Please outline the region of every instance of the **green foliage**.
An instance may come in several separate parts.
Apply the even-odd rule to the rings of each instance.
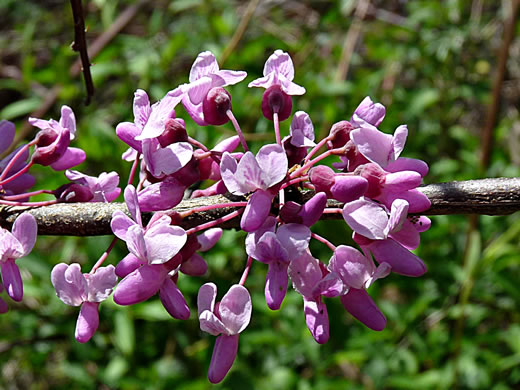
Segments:
[[[491,164],[486,173],[479,170],[480,134],[488,105],[505,12],[496,1],[374,1],[353,54],[346,82],[334,79],[357,1],[317,1],[261,2],[239,43],[221,67],[248,71],[248,80],[230,88],[235,114],[256,150],[262,142],[274,139],[271,124],[260,115],[261,90],[247,89],[247,82],[261,75],[265,59],[277,48],[290,52],[296,67],[295,81],[307,88],[307,94],[294,99],[294,107],[309,112],[318,135],[326,134],[334,122],[347,118],[366,94],[387,105],[387,116],[380,129],[391,133],[400,123],[407,123],[411,132],[403,155],[421,158],[431,164],[427,183],[493,176],[519,176],[520,169],[510,161],[518,153],[510,130],[519,122],[517,89],[504,96]],[[389,319],[386,330],[374,333],[351,318],[337,300],[327,300],[331,323],[331,341],[318,347],[305,327],[300,295],[290,291],[279,313],[268,310],[263,295],[266,267],[256,262],[246,285],[252,294],[254,311],[250,327],[242,334],[238,357],[227,379],[217,388],[290,389],[507,389],[520,387],[520,266],[520,220],[517,216],[480,218],[479,231],[467,237],[468,221],[464,216],[436,216],[417,253],[428,265],[429,273],[418,279],[393,275],[375,284],[369,291]],[[79,169],[93,175],[116,169],[124,180],[130,167],[118,158],[126,148],[114,134],[117,123],[132,120],[132,97],[137,88],[146,89],[154,101],[187,79],[191,63],[200,51],[211,50],[219,57],[231,40],[247,4],[230,0],[158,0],[145,4],[133,21],[91,61],[96,92],[91,106],[84,107],[85,89],[81,75],[72,77],[69,69],[78,56],[68,48],[74,36],[69,2],[0,0],[0,53],[0,117],[15,120],[20,129],[27,115],[41,104],[50,88],[58,86],[58,99],[44,118],[58,118],[61,104],[71,105],[78,120],[77,145],[87,151],[88,159]],[[101,305],[99,330],[89,344],[76,343],[73,336],[78,309],[63,305],[56,297],[49,279],[50,269],[59,262],[78,262],[89,268],[109,245],[111,238],[40,238],[35,251],[20,263],[25,289],[24,300],[0,318],[0,387],[15,389],[91,389],[96,388],[197,390],[210,388],[206,377],[214,338],[199,331],[196,315],[196,296],[199,286],[210,279],[218,284],[220,298],[229,286],[239,280],[246,259],[242,233],[227,231],[218,246],[204,256],[210,265],[209,275],[201,278],[180,277],[179,284],[191,308],[193,318],[183,322],[170,319],[157,298],[134,307],[120,308],[110,300]],[[106,31],[126,7],[137,2],[126,0],[84,2],[89,43]],[[199,128],[187,119],[188,133],[210,146],[233,132],[230,126]],[[342,223],[331,221],[319,223],[316,231],[337,244],[350,242],[350,232]],[[62,174],[36,169],[38,188],[55,188],[66,182]],[[519,82],[518,38],[510,55],[509,76]],[[327,263],[331,252],[313,241],[312,252]],[[114,264],[127,253],[121,242],[107,259]],[[282,133],[288,133],[288,123],[282,123]],[[188,119],[181,108],[177,114]],[[481,13],[473,4],[482,4]]]

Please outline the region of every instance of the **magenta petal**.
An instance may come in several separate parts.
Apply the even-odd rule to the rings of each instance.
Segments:
[[[142,143],[134,139],[141,133],[142,129],[133,123],[127,122],[122,122],[117,125],[116,129],[116,133],[119,138],[128,145],[132,148],[140,153],[142,152]]]
[[[207,272],[208,266],[206,262],[199,254],[195,253],[186,261],[181,264],[180,271],[183,273],[192,276],[202,276]]]
[[[61,117],[59,122],[60,126],[69,130],[70,134],[70,138],[71,140],[75,138],[76,124],[75,116],[71,108],[65,105],[64,104],[61,108]]]
[[[279,262],[270,262],[266,277],[265,294],[267,305],[272,310],[278,310],[286,294],[288,283],[287,265]]]
[[[12,122],[5,120],[0,120],[0,154],[9,148],[14,139],[15,133],[15,126]]]
[[[163,284],[160,289],[159,295],[162,303],[165,308],[170,315],[174,318],[184,320],[188,319],[190,315],[190,311],[185,299],[183,295],[177,286],[170,278],[166,278]]]
[[[214,348],[208,373],[209,381],[214,384],[221,382],[227,374],[232,366],[236,356],[238,349],[239,335],[231,335],[233,336],[221,335],[217,337]]]
[[[288,165],[287,157],[284,150],[280,145],[274,144],[264,145],[257,153],[256,160],[262,172],[262,177],[267,187],[268,188],[284,179],[287,173]]]
[[[388,223],[388,217],[387,213],[383,207],[375,202],[363,199],[362,199],[346,203],[343,209],[343,217],[351,229],[369,239],[380,240],[386,238],[384,231]]]
[[[217,293],[217,286],[213,283],[207,283],[200,287],[197,298],[198,315],[200,316],[202,312],[206,311],[213,312],[215,306],[215,302]]]
[[[391,191],[397,192],[398,191],[404,191],[418,187],[421,183],[422,179],[421,175],[417,172],[413,171],[399,171],[401,172],[390,173],[386,175],[385,180],[385,188]]]
[[[142,129],[146,124],[151,113],[151,110],[149,98],[146,92],[141,89],[137,89],[134,94],[133,107],[134,121],[137,126]]]
[[[319,220],[327,204],[327,195],[323,192],[319,192],[305,203],[303,205],[301,209],[298,214],[302,219],[302,223],[307,226],[310,227]]]
[[[351,121],[358,126],[362,123],[360,120],[368,123],[374,126],[377,126],[381,123],[385,116],[386,110],[382,104],[378,103],[374,103],[368,95],[359,105],[356,109],[352,118],[351,117]]]
[[[14,259],[7,259],[1,263],[1,268],[3,284],[8,294],[13,300],[18,302],[22,300],[23,296],[23,287],[21,275],[18,267],[16,264]]]
[[[98,309],[99,303],[93,302],[84,302],[81,306],[80,312],[77,320],[75,333],[75,337],[77,341],[81,343],[85,343],[89,341],[96,331],[98,327],[99,323],[99,316]]]
[[[0,314],[4,314],[4,313],[8,312],[9,308],[7,303],[1,298],[0,299]]]
[[[131,253],[130,253],[120,261],[115,268],[115,273],[118,277],[123,278],[129,274],[134,271],[144,263],[135,256]]]
[[[393,147],[392,142],[393,138],[391,135],[380,132],[377,128],[366,123],[359,128],[352,130],[350,133],[350,137],[357,147],[360,152],[370,161],[379,164],[383,169],[391,161],[393,161]]]
[[[270,213],[273,196],[268,191],[256,190],[249,200],[241,219],[241,229],[247,232],[253,232],[262,226],[262,225]]]
[[[328,313],[327,308],[324,302],[320,299],[317,301],[308,301],[304,299],[304,310],[306,322],[307,326],[313,337],[317,343],[322,344],[326,343],[329,339],[329,324]]]
[[[403,192],[395,193],[388,193],[382,200],[389,208],[395,199],[401,199],[406,200],[409,204],[409,213],[419,213],[424,211],[430,208],[431,202],[428,197],[417,189],[414,189]]]
[[[210,249],[216,244],[221,237],[223,232],[222,228],[213,228],[204,231],[197,236],[198,243],[202,246],[198,249],[202,252],[208,251]]]
[[[112,264],[107,266],[98,268],[93,274],[88,274],[87,283],[88,281],[88,298],[87,298],[89,302],[100,302],[106,300],[112,292],[112,290],[117,282],[117,277],[115,273],[115,268]]]
[[[156,211],[169,209],[179,204],[183,197],[185,188],[179,181],[173,178],[168,178],[163,181],[148,186],[138,193],[140,209],[144,212]]]
[[[389,172],[412,171],[418,172],[422,177],[426,176],[429,170],[428,164],[422,160],[410,158],[400,157],[393,162],[389,163],[385,169],[388,173]]]
[[[161,265],[144,265],[132,272],[119,282],[113,295],[114,302],[120,305],[129,305],[141,302],[146,300],[157,293],[167,275],[167,270]]]
[[[330,188],[330,192],[334,198],[340,202],[344,203],[353,201],[359,198],[364,195],[368,188],[368,181],[364,178],[360,176],[339,176],[335,178],[334,184]]]
[[[305,298],[312,301],[315,297],[315,286],[319,283],[322,278],[322,273],[319,265],[319,261],[312,256],[308,252],[304,252],[301,256],[293,259],[290,263],[288,269],[288,275],[290,276],[294,289]]]
[[[395,130],[394,135],[392,142],[393,149],[393,153],[390,161],[395,161],[399,156],[404,148],[405,143],[408,135],[408,130],[406,125],[401,125]]]
[[[59,171],[68,169],[80,164],[86,159],[86,153],[81,149],[72,147],[68,147],[64,154],[60,159],[55,162],[51,164],[52,169]]]
[[[199,54],[195,60],[190,71],[189,78],[189,82],[191,83],[207,75],[215,73],[219,71],[219,67],[215,57],[210,51],[204,51]]]
[[[69,265],[64,263],[59,264],[55,265],[51,273],[51,281],[56,291],[58,298],[68,305],[75,306],[79,306],[87,299],[88,289],[88,284],[84,276],[81,272],[80,264],[74,263]]]
[[[372,299],[366,291],[362,289],[350,289],[348,293],[340,297],[341,302],[345,308],[350,314],[372,330],[379,331],[383,330],[386,325],[386,319]]]
[[[386,240],[378,241],[374,241],[369,245],[369,249],[379,264],[385,262],[391,265],[393,272],[407,276],[416,277],[423,275],[428,270],[421,259],[398,243],[390,238]]]
[[[32,175],[28,174],[22,174],[22,175],[2,186],[5,191],[9,194],[19,194],[24,192],[30,188],[35,185],[35,179]]]

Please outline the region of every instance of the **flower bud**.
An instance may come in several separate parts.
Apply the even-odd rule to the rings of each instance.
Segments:
[[[295,165],[300,164],[302,160],[306,157],[307,153],[307,147],[298,147],[291,144],[291,137],[287,137],[283,142],[283,147],[286,153],[288,160],[288,166],[291,167]]]
[[[163,133],[157,138],[162,148],[164,148],[173,143],[178,142],[188,142],[188,137],[183,119],[173,119],[171,118],[166,121],[165,125],[165,129]]]
[[[71,203],[78,202],[88,202],[93,199],[94,195],[88,186],[86,186],[74,183],[70,183],[62,186],[53,192],[59,202]]]
[[[280,89],[282,88],[278,85],[273,85],[264,92],[262,103],[262,111],[265,117],[270,120],[273,120],[273,115],[275,112],[278,113],[278,119],[281,121],[286,120],[290,115],[292,111],[292,98]]]
[[[227,115],[227,111],[232,109],[231,100],[231,95],[223,87],[213,87],[207,94],[203,101],[203,111],[204,119],[208,124],[215,125],[221,125],[226,123],[230,120]]]
[[[329,167],[322,165],[312,168],[309,172],[309,178],[311,182],[315,187],[316,192],[325,192],[328,197],[332,197],[330,192],[330,188],[334,185],[335,181],[335,174],[333,170]]]
[[[353,128],[352,124],[346,120],[335,123],[332,127],[329,134],[330,139],[327,143],[330,149],[333,149],[343,147],[350,139],[350,132]]]
[[[368,163],[358,167],[354,173],[364,178],[368,181],[368,188],[365,194],[368,198],[374,198],[378,196],[381,192],[385,182],[386,173],[376,164],[372,163]]]
[[[39,132],[36,137],[36,146],[32,158],[32,163],[48,166],[59,160],[65,153],[70,143],[70,133],[68,130],[64,130],[59,133],[51,129],[46,129]]]

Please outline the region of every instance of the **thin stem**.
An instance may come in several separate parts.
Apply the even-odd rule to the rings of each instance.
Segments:
[[[289,178],[292,179],[299,176],[304,172],[305,172],[311,167],[318,162],[330,156],[331,155],[340,154],[344,150],[343,146],[342,148],[332,149],[328,150],[320,155],[314,159],[309,161],[290,175]]]
[[[136,171],[138,166],[140,162],[140,153],[138,152],[134,161],[129,175],[128,184],[129,185],[133,182]]]
[[[32,167],[34,163],[31,160],[26,166],[11,176],[1,181],[0,182],[0,186],[3,185],[4,185],[14,180],[19,177],[25,173]]]
[[[249,151],[246,141],[239,125],[231,110],[226,110],[226,114],[232,123],[238,135],[243,148],[245,152]]]
[[[274,111],[273,116],[274,127],[275,133],[276,141],[278,145],[281,145],[281,137],[280,133],[279,120],[278,113]]]
[[[325,208],[323,212],[323,214],[340,214],[344,211],[340,208]]]
[[[22,206],[35,207],[48,206],[53,205],[58,203],[57,199],[54,200],[37,202],[18,202],[14,201],[0,200],[0,204],[11,206]]]
[[[233,207],[244,207],[246,206],[248,202],[243,201],[245,202],[231,202],[225,203],[215,204],[194,208],[190,210],[183,212],[180,213],[181,218],[184,218],[190,215],[197,213],[211,210],[215,209]]]
[[[19,151],[13,156],[5,168],[2,172],[0,176],[0,182],[4,180],[8,173],[17,161],[25,151],[29,149],[29,147],[33,145],[36,141],[32,141],[32,142],[25,145],[21,147]]]
[[[282,189],[298,183],[301,182],[305,181],[309,179],[308,175],[303,175],[305,176],[302,176],[289,180],[282,185],[281,188]]]
[[[114,247],[119,238],[115,237],[114,237],[108,248],[106,250],[95,264],[91,270],[89,274],[93,274],[104,262]]]
[[[203,144],[200,142],[196,140],[191,137],[188,136],[188,142],[193,145],[201,149],[206,152],[209,152],[209,148],[208,148]]]
[[[42,189],[43,190],[39,190],[20,194],[3,196],[1,197],[4,201],[5,200],[15,201],[19,199],[23,199],[34,196],[42,194],[54,194],[54,192],[50,190],[46,190]]]
[[[247,279],[250,269],[252,265],[252,260],[253,260],[251,256],[248,256],[248,258],[246,266],[240,280],[239,285],[245,286],[244,285]]]
[[[199,225],[186,231],[187,235],[193,234],[206,229],[211,228],[234,218],[239,215],[243,213],[245,209],[241,209],[233,212],[215,220]]]
[[[307,155],[304,160],[304,163],[307,163],[311,158],[321,147],[325,145],[327,141],[329,141],[331,137],[330,138],[330,135],[321,140],[318,144],[311,149]]]
[[[336,250],[336,246],[334,245],[329,241],[323,237],[315,233],[311,233],[311,237],[324,244],[328,246],[333,252]]]

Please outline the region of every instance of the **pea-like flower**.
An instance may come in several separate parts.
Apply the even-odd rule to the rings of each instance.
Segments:
[[[239,335],[248,325],[250,321],[252,309],[251,297],[247,289],[241,285],[233,285],[225,295],[220,302],[216,303],[217,287],[214,283],[206,283],[199,290],[197,301],[198,307],[198,312],[201,330],[211,334],[217,337],[215,344],[209,369],[208,376],[210,382],[215,383],[222,381],[230,369],[236,357],[238,349]]]
[[[80,312],[77,320],[75,332],[75,337],[78,342],[83,343],[89,341],[96,331],[99,324],[99,315],[98,311],[99,303],[107,299],[116,283],[117,279],[114,266],[101,267],[91,274],[82,274],[80,265],[76,263],[70,265],[63,263],[55,265],[51,273],[51,281],[56,291],[58,298],[68,305],[73,306],[81,306]]]

